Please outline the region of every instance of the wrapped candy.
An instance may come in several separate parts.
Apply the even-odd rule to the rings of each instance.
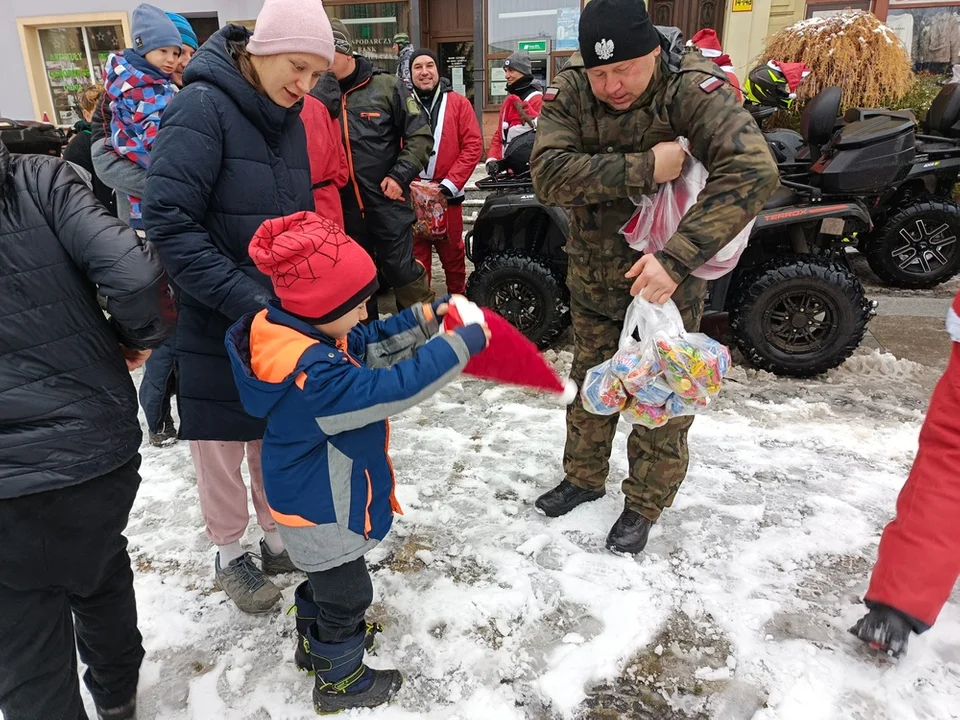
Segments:
[[[447,237],[446,199],[438,184],[416,180],[410,184],[410,191],[413,208],[416,214],[416,220],[413,226],[413,234],[418,237],[430,239],[441,239]]]
[[[581,397],[584,407],[588,412],[599,415],[612,415],[622,410],[626,405],[629,398],[620,379],[612,372],[609,361],[589,369],[581,389]]]
[[[656,428],[665,425],[671,417],[667,409],[662,407],[640,404],[634,399],[631,399],[623,411],[622,416],[626,421],[632,424],[638,424],[648,428]]]
[[[629,307],[619,342],[619,348],[612,358],[589,370],[581,392],[584,408],[593,414],[612,415],[619,411],[625,421],[649,428],[661,427],[672,418],[695,414],[705,409],[720,390],[722,379],[730,368],[730,351],[723,345],[705,334],[685,332],[679,311],[672,301],[664,305],[654,304],[637,297]]]

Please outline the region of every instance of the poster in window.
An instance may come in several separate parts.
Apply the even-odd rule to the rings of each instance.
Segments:
[[[561,8],[557,17],[557,33],[555,47],[556,50],[576,50],[578,47],[578,28],[580,13],[580,8]]]
[[[888,14],[887,25],[891,27],[904,44],[913,63],[915,71],[925,71],[941,74],[949,74],[953,65],[960,64],[960,7],[953,6],[927,8],[891,9]]]

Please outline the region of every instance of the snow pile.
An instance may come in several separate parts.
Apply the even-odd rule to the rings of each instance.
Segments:
[[[623,507],[618,481],[626,475],[627,426],[621,424],[615,440],[607,497],[552,520],[533,511],[534,498],[560,481],[565,409],[545,398],[464,378],[393,422],[392,448],[403,515],[383,544],[368,556],[377,595],[369,616],[386,626],[371,665],[400,667],[407,680],[395,704],[356,715],[372,719],[468,720],[599,717],[785,720],[793,718],[952,718],[960,707],[960,606],[949,604],[934,631],[916,639],[899,666],[869,658],[846,632],[863,610],[860,602],[881,530],[912,461],[926,392],[916,367],[866,353],[826,379],[789,381],[737,367],[714,410],[697,419],[690,434],[692,457],[689,475],[675,503],[655,527],[646,553],[637,558],[615,556],[604,549],[604,537]],[[287,720],[315,717],[310,702],[311,680],[292,665],[294,621],[281,612],[257,618],[240,614],[212,583],[213,556],[203,531],[188,448],[184,442],[169,449],[144,448],[144,481],[128,528],[147,654],[141,684],[141,720]],[[288,606],[299,577],[279,578]],[[563,351],[551,357],[561,368],[572,359]],[[253,548],[260,534],[252,527],[244,541]]]

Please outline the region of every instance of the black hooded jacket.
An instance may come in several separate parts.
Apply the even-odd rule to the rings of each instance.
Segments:
[[[119,345],[135,349],[157,348],[172,330],[175,314],[159,258],[128,226],[111,216],[66,161],[38,155],[11,155],[0,142],[0,500],[56,489],[92,480],[123,465],[135,455],[142,441],[136,392]],[[98,291],[107,301],[108,321],[98,303]]]

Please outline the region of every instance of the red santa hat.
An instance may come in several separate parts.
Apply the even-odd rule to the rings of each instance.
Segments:
[[[468,375],[501,383],[537,389],[557,395],[564,404],[570,404],[576,398],[578,391],[576,384],[571,379],[562,380],[537,350],[536,346],[506,320],[489,309],[482,309],[462,296],[453,296],[449,303],[449,309],[443,323],[443,329],[450,330],[465,324],[485,322],[490,331],[490,339],[486,348],[470,360],[463,371]]]
[[[796,91],[803,79],[811,74],[810,68],[803,63],[783,63],[771,60],[769,63],[774,69],[778,69],[783,75],[787,82],[788,88],[792,97],[796,95]]]
[[[688,41],[687,45],[695,47],[699,50],[704,57],[713,58],[719,57],[723,52],[717,33],[712,29],[706,28],[701,30],[697,33]]]

